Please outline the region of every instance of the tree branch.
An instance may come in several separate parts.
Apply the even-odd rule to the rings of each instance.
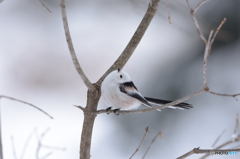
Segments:
[[[12,100],[22,103],[26,104],[33,107],[46,115],[52,119],[54,118],[46,112],[36,106],[32,104],[18,99],[3,95],[0,95],[0,100],[2,98],[6,98]]]
[[[144,159],[151,148],[151,147],[156,140],[158,136],[161,136],[161,139],[162,137],[163,139],[162,134],[161,130],[154,138],[151,143],[144,155],[142,159]]]
[[[207,92],[214,95],[223,96],[228,97],[232,97],[237,101],[239,100],[235,97],[240,96],[240,93],[234,94],[224,94],[215,92],[208,90]]]
[[[81,106],[73,105],[76,107],[80,109],[84,112],[85,110],[85,108]]]
[[[100,86],[102,82],[107,75],[114,70],[119,69],[117,68],[122,69],[129,59],[138,45],[142,38],[149,25],[155,14],[159,6],[161,0],[151,0],[148,7],[147,11],[144,16],[142,20],[134,34],[130,41],[122,53],[114,63],[97,82],[97,84]]]
[[[93,85],[89,80],[83,71],[78,61],[73,45],[72,40],[70,34],[68,23],[66,11],[65,0],[61,0],[61,5],[60,3],[61,9],[62,17],[64,28],[66,39],[68,46],[72,59],[73,63],[75,67],[75,68],[83,81],[88,88],[89,89],[93,89],[94,87]]]
[[[52,13],[50,9],[41,1],[43,0],[38,0],[41,5],[48,13]]]
[[[197,30],[200,37],[206,45],[207,43],[207,41],[202,32],[198,23],[197,19],[195,15],[196,11],[200,8],[200,6],[204,4],[207,0],[205,0],[198,5],[195,9],[195,10],[192,9],[190,5],[188,0],[186,0],[187,4],[189,8],[195,24]]]
[[[178,159],[184,159],[194,154],[200,154],[204,153],[209,155],[211,155],[209,154],[214,155],[216,151],[217,154],[218,152],[223,153],[228,153],[230,151],[235,151],[240,152],[240,149],[224,149],[220,150],[216,149],[201,149],[198,147],[199,148],[195,148],[187,153],[177,158]]]
[[[141,141],[139,146],[138,147],[129,159],[133,159],[132,158],[139,150],[146,136],[147,132],[149,132],[148,129],[148,127],[145,128],[145,133]]]
[[[209,89],[207,85],[207,66],[208,56],[211,46],[211,44],[210,43],[213,32],[213,30],[211,30],[209,36],[207,43],[205,47],[204,57],[203,64],[203,74],[204,86],[204,90],[208,91]]]

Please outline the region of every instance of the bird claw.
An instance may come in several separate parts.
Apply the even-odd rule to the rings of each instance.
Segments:
[[[105,110],[107,111],[107,115],[109,115],[109,111],[110,111],[112,107],[109,107]]]
[[[114,109],[113,111],[115,115],[119,115],[119,113],[120,109]]]

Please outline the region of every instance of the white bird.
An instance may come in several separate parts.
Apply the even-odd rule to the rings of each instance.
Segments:
[[[159,106],[168,103],[172,102],[171,101],[158,99],[151,98],[142,96],[132,81],[131,78],[128,73],[119,69],[114,71],[113,71],[105,77],[104,81],[102,82],[101,89],[101,99],[99,100],[102,100],[107,109],[105,110],[110,110],[111,108],[115,109],[115,113],[118,110],[126,110],[135,109],[142,105],[149,107],[153,107],[152,106],[151,104]],[[192,105],[191,105],[187,103],[181,103],[173,106],[169,106],[169,108],[173,108],[186,109],[192,108]]]

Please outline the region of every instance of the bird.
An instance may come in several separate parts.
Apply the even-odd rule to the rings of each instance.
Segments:
[[[139,92],[137,88],[134,84],[129,74],[121,69],[117,69],[108,74],[103,81],[101,85],[101,95],[100,99],[103,103],[107,109],[105,110],[109,111],[109,110],[113,109],[115,114],[119,115],[115,113],[120,110],[127,110],[136,109],[141,105],[151,108],[153,104],[154,105],[158,106],[172,102],[173,101],[145,97]],[[186,109],[193,108],[191,104],[185,103],[181,103],[168,107],[170,108],[177,109],[175,108],[182,109]]]

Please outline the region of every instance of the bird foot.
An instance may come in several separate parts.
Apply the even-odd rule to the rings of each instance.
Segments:
[[[109,107],[105,110],[107,111],[107,115],[109,115],[109,111],[110,111],[112,107]]]
[[[113,111],[115,115],[119,115],[119,113],[120,109],[114,109]]]

